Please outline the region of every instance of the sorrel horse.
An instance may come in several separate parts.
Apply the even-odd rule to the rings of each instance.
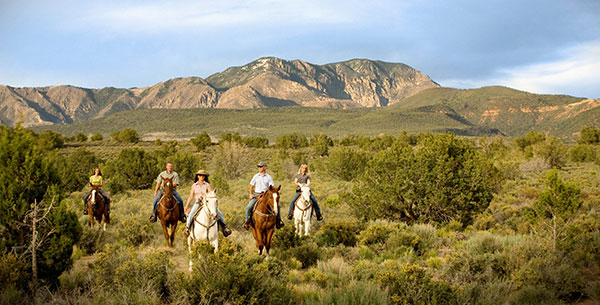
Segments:
[[[281,185],[277,188],[270,186],[256,202],[252,216],[254,220],[250,226],[257,246],[259,255],[262,255],[263,247],[266,251],[266,255],[268,258],[272,239],[276,223],[276,218],[278,211],[279,197],[280,199],[279,192]]]
[[[103,220],[103,231],[106,231],[106,224],[110,224],[110,214],[106,204],[105,199],[99,192],[99,185],[93,185],[92,190],[90,195],[87,199],[87,204],[88,214],[90,218],[90,226],[93,230],[94,226],[94,217],[100,224]]]
[[[192,247],[195,241],[206,241],[212,244],[216,252],[218,249],[218,230],[217,217],[218,199],[215,190],[209,192],[203,197],[202,204],[202,208],[194,215],[188,215],[194,218],[191,224],[190,233],[188,237],[188,250],[191,256],[192,252]],[[189,266],[189,270],[192,271],[192,260],[190,256]]]
[[[305,185],[301,185],[301,194],[295,203],[295,207],[293,216],[295,221],[296,232],[299,236],[306,235],[310,235],[311,222],[312,218],[312,210],[313,212],[312,202],[310,198],[310,188]]]
[[[174,187],[173,186],[172,178],[168,178],[162,177],[162,181],[163,193],[158,203],[158,216],[160,220],[163,230],[164,236],[168,247],[173,247],[176,229],[178,224],[179,216],[183,211],[179,211],[179,205],[173,194]],[[169,235],[168,228],[171,227],[171,232]]]

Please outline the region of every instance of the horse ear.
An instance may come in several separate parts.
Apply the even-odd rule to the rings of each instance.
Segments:
[[[277,190],[278,192],[281,188],[281,185],[279,185],[279,188],[278,186]]]
[[[212,193],[216,194],[217,193],[217,189],[215,188],[211,190],[214,192]]]

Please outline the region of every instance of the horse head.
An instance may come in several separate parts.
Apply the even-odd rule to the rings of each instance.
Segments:
[[[92,205],[93,207],[96,203],[96,197],[99,192],[99,185],[92,185],[90,197],[89,197]]]
[[[279,193],[281,186],[280,184],[280,186],[276,188],[273,186],[269,186],[269,187],[268,191],[272,193],[271,194],[273,199],[273,214],[274,212],[276,216],[278,212],[278,208],[279,200],[280,198]]]
[[[212,190],[211,189],[203,198],[203,206],[207,208],[211,218],[216,218],[217,214],[218,203],[218,199],[216,193],[216,191]]]
[[[302,198],[305,202],[309,202],[310,200],[310,188],[306,185],[302,185],[300,189],[301,189],[301,194]]]
[[[173,194],[173,188],[174,190],[172,179],[173,181],[173,178],[169,178],[161,177],[162,179],[162,184],[164,192],[164,195],[168,197],[167,198]]]

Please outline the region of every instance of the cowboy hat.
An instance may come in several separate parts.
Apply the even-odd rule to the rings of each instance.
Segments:
[[[206,170],[200,169],[202,170],[200,170],[195,174],[196,176],[201,175],[208,177],[210,175],[204,171]]]

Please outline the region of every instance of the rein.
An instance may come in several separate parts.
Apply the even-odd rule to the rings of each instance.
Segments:
[[[261,212],[257,210],[258,206],[260,202],[257,202],[254,207],[254,208],[253,212],[260,216],[266,217],[268,218],[272,216],[275,216],[275,211],[267,203],[267,210],[270,210],[269,214]],[[262,197],[267,198],[265,194],[262,195],[264,196]]]

